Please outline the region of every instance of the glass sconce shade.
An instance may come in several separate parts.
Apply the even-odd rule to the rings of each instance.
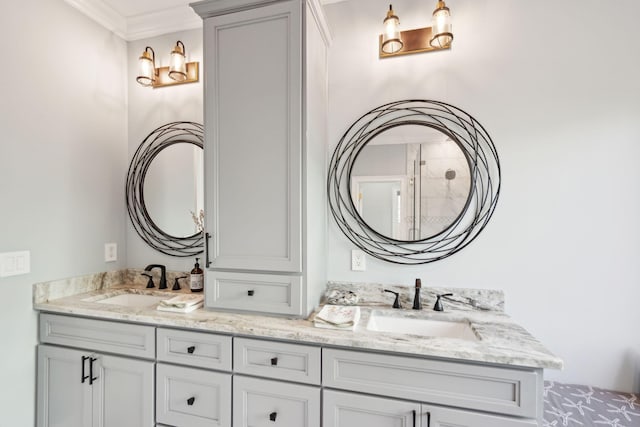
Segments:
[[[150,86],[154,83],[156,79],[155,62],[155,55],[153,49],[150,47],[146,47],[139,59],[139,66],[138,75],[136,81],[140,84],[144,86]]]
[[[429,43],[432,47],[439,48],[446,48],[450,46],[453,39],[450,10],[446,6],[444,1],[438,0],[437,7],[433,13],[432,22],[432,37]]]
[[[384,28],[382,39],[382,51],[388,54],[397,52],[402,49],[403,43],[400,36],[399,23],[399,18],[395,15],[391,4],[386,17],[383,22]]]
[[[168,74],[170,78],[176,81],[182,81],[186,80],[187,76],[186,62],[185,57],[185,49],[184,45],[181,41],[177,41],[177,43],[171,53],[170,60],[170,65]]]

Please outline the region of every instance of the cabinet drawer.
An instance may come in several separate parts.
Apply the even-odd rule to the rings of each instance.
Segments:
[[[71,317],[49,314],[41,314],[39,325],[41,343],[49,343],[81,348],[85,349],[151,359],[155,358],[155,327],[91,319]]]
[[[492,367],[398,356],[330,349],[323,349],[323,386],[425,402],[525,417],[536,418],[541,411],[542,377],[541,372]]]
[[[231,374],[218,373],[191,368],[181,367],[158,363],[156,370],[156,422],[170,425],[196,427],[209,427],[213,426],[228,427],[231,421]]]
[[[302,315],[301,310],[302,304],[301,298],[302,276],[296,276],[261,274],[222,272],[207,272],[206,278],[207,282],[206,303],[207,307],[261,312],[277,314]]]
[[[234,338],[234,368],[236,372],[246,374],[268,377],[278,379],[319,385],[321,380],[321,351],[319,347],[275,342],[243,338]]]
[[[161,361],[193,366],[195,367],[231,371],[232,364],[231,347],[232,337],[228,336],[199,332],[195,332],[162,328],[158,328],[157,333],[157,359]]]
[[[269,380],[238,376],[234,376],[233,399],[233,427],[275,426],[320,427],[320,388],[304,385],[298,385]]]

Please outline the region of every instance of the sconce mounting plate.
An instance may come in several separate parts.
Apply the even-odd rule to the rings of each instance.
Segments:
[[[443,47],[432,47],[429,42],[432,37],[432,27],[426,27],[424,28],[415,29],[400,32],[400,37],[403,43],[403,47],[398,51],[394,53],[385,53],[382,49],[382,41],[383,35],[379,35],[379,58],[384,58],[396,56],[441,50],[446,50],[450,49],[450,45]]]
[[[199,62],[190,62],[186,63],[187,77],[184,81],[176,81],[169,77],[169,66],[156,68],[157,74],[156,80],[151,87],[156,88],[170,86],[189,83],[194,83],[199,81]]]

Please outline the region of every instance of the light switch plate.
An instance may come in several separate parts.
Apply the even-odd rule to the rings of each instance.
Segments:
[[[351,250],[351,271],[366,271],[366,262],[365,253],[361,250]]]
[[[19,251],[15,252],[8,252],[0,254],[0,277],[6,277],[26,274],[30,273],[30,251]]]
[[[105,243],[104,248],[104,258],[105,262],[113,262],[117,261],[117,243]]]

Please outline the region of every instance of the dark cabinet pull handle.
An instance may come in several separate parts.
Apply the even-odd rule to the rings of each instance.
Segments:
[[[191,346],[187,348],[187,351],[189,354],[193,354],[195,350],[196,347],[195,346]]]
[[[430,424],[431,416],[430,412],[427,412],[427,426],[425,427],[430,427]]]
[[[277,417],[277,412],[273,412],[269,414],[269,417],[270,421],[275,422]]]
[[[81,379],[81,383],[82,383],[86,382],[84,381],[90,377],[86,375],[85,374],[85,362],[90,358],[87,356],[82,356],[81,361],[82,366]]]
[[[211,263],[209,257],[209,240],[211,237],[210,233],[206,232],[208,233],[205,233],[205,262],[206,268],[209,268]]]
[[[89,360],[89,384],[92,385],[94,381],[95,381],[99,378],[93,376],[93,364],[96,360],[97,362],[97,358],[90,357]]]
[[[191,398],[187,399],[187,403],[190,407],[191,406],[193,405],[195,401],[195,397],[189,397]]]
[[[278,358],[276,357],[274,357],[270,359],[270,362],[272,366],[277,366],[278,362]]]
[[[253,296],[254,294],[254,290],[248,290],[247,292],[248,296]]]

